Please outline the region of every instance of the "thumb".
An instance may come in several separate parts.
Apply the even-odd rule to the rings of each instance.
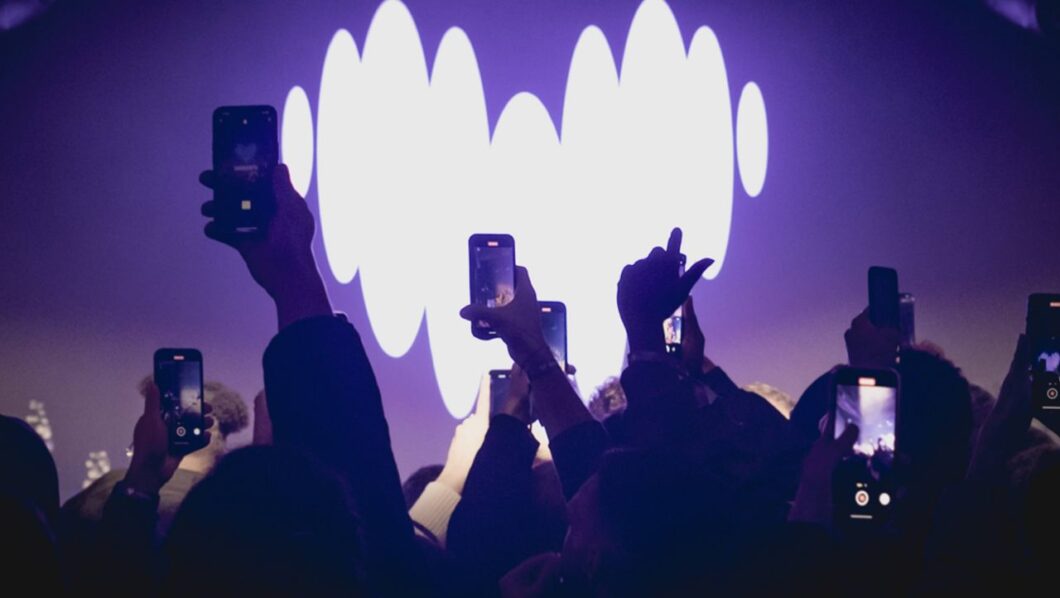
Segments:
[[[715,262],[710,258],[705,258],[694,263],[691,267],[687,268],[685,273],[680,280],[680,287],[683,297],[687,297],[691,292],[694,286],[699,280],[707,269]]]
[[[847,426],[837,439],[831,445],[833,460],[837,461],[851,452],[859,434],[859,430],[858,426],[852,424]]]
[[[160,391],[155,383],[152,383],[146,386],[145,392],[144,415],[150,416],[161,414],[161,404]]]
[[[493,325],[495,310],[482,305],[472,304],[466,306],[460,310],[459,314],[461,318],[473,322],[481,320]]]
[[[273,190],[278,202],[282,204],[284,200],[294,198],[303,199],[294,188],[291,182],[289,170],[285,164],[280,163],[275,166],[273,173]]]

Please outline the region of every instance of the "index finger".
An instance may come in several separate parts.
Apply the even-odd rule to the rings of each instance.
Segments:
[[[667,244],[667,253],[673,256],[678,256],[680,253],[683,235],[682,231],[678,226],[672,229],[669,240]]]

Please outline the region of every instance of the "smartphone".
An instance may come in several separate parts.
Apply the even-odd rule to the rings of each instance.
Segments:
[[[213,113],[213,169],[216,179],[214,192],[215,220],[236,233],[251,234],[262,231],[275,211],[275,199],[272,180],[279,156],[277,128],[277,113],[273,106],[226,106],[217,108]]]
[[[900,329],[898,279],[896,269],[874,266],[868,270],[869,304],[870,319],[876,327]]]
[[[1027,327],[1027,339],[1031,346],[1032,356],[1032,397],[1037,410],[1055,412],[1060,411],[1060,294],[1043,294],[1032,294],[1028,300]]]
[[[205,446],[205,424],[203,404],[204,398],[202,364],[202,354],[196,349],[169,349],[163,348],[156,351],[154,355],[154,379],[160,393],[162,416],[168,430],[169,444],[173,453],[182,454],[196,450]]]
[[[542,327],[545,339],[554,356],[565,373],[567,366],[567,314],[565,304],[561,302],[549,301],[540,301]]]
[[[838,438],[849,425],[856,425],[859,431],[852,455],[838,466],[833,477],[834,503],[837,517],[844,520],[865,521],[880,519],[891,511],[895,494],[894,468],[897,445],[897,430],[900,390],[899,375],[892,369],[865,369],[842,367],[833,372],[831,393],[832,399],[832,435]]]
[[[470,303],[492,308],[505,306],[513,300],[515,295],[515,249],[513,236],[502,234],[476,234],[469,237]],[[495,338],[498,333],[485,321],[476,321],[471,324],[472,334],[477,338],[485,340]]]
[[[680,354],[683,337],[683,303],[674,313],[663,322],[663,331],[664,335],[666,352],[672,354]],[[685,272],[686,260],[686,256],[682,254],[680,257],[679,275],[683,276]]]
[[[509,394],[511,383],[511,370],[503,369],[497,370],[490,370],[490,415],[491,417],[500,411]]]
[[[901,336],[901,345],[905,347],[911,346],[916,343],[915,330],[915,296],[910,293],[899,293],[899,328]]]

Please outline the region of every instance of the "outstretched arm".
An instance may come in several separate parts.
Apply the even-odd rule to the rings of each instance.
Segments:
[[[276,167],[273,185],[276,198],[276,212],[261,236],[250,238],[233,235],[216,222],[206,224],[206,235],[238,249],[253,277],[275,301],[279,330],[264,354],[265,385],[274,444],[301,449],[336,471],[349,485],[360,517],[369,586],[383,594],[408,594],[423,591],[423,574],[413,529],[404,502],[378,386],[359,335],[345,317],[334,315],[312,252],[314,218],[291,184],[286,166]],[[214,214],[212,201],[203,206],[204,216]],[[211,172],[200,177],[209,186],[212,182]]]

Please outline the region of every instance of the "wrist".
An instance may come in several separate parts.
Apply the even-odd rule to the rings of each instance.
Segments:
[[[462,495],[463,490],[466,479],[466,474],[462,475],[454,471],[446,465],[436,480],[436,481],[458,494]]]
[[[665,353],[666,349],[665,338],[663,332],[661,322],[658,326],[650,327],[627,327],[627,336],[630,352],[644,353],[651,352],[658,352]]]
[[[280,330],[299,320],[322,315],[331,315],[333,311],[322,280],[319,274],[314,268],[312,272],[307,272],[295,277],[281,288],[272,293],[277,312]]]

